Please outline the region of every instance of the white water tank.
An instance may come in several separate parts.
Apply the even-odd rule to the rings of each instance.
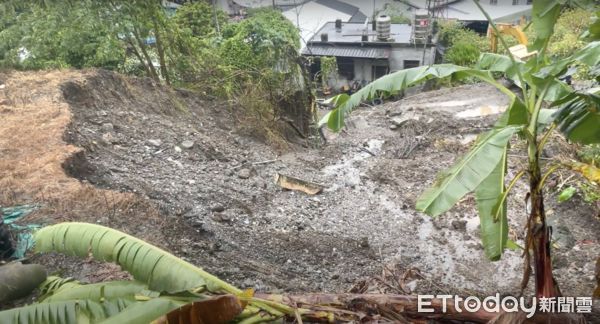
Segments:
[[[376,25],[377,39],[381,41],[386,41],[390,39],[391,37],[391,17],[387,15],[381,15],[376,18]]]

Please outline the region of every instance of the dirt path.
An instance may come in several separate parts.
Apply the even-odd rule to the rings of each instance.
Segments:
[[[61,87],[74,117],[65,139],[86,151],[70,161],[67,173],[102,188],[135,193],[159,208],[162,215],[160,225],[149,221],[144,213],[131,214],[115,213],[96,219],[97,223],[154,234],[159,225],[161,234],[142,235],[154,243],[164,245],[176,254],[240,286],[272,291],[346,291],[351,288],[367,290],[371,282],[361,285],[361,280],[381,274],[384,266],[398,273],[414,269],[403,283],[405,292],[434,293],[440,291],[469,294],[517,294],[522,265],[519,252],[508,251],[502,261],[494,263],[486,261],[479,241],[478,220],[472,198],[466,198],[453,210],[435,220],[417,212],[412,208],[417,197],[434,179],[437,172],[449,166],[461,152],[465,152],[477,134],[491,126],[495,117],[459,118],[477,113],[497,112],[507,101],[492,88],[474,85],[425,93],[379,107],[360,109],[353,114],[346,132],[327,135],[329,144],[319,149],[298,149],[282,154],[257,140],[240,134],[238,115],[219,103],[203,101],[185,92],[168,91],[141,80],[130,80],[104,72],[71,81]],[[548,199],[565,242],[557,251],[557,273],[564,293],[570,295],[590,295],[593,288],[593,267],[599,246],[600,225],[592,208],[577,200],[557,207]],[[272,179],[277,172],[324,184],[324,192],[315,196],[280,189]],[[523,238],[523,185],[510,202],[511,237],[518,242]],[[518,162],[520,152],[517,144],[510,157]],[[509,178],[517,172],[511,168]]]

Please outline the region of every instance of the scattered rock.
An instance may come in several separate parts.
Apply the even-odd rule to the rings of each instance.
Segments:
[[[210,207],[211,211],[216,212],[223,212],[225,209],[226,208],[222,205],[220,204],[216,204]]]
[[[222,223],[229,222],[232,220],[230,216],[225,213],[214,213],[212,217],[212,219],[218,222],[224,222]]]
[[[102,129],[107,132],[112,132],[114,129],[114,127],[112,123],[106,123],[102,124]]]
[[[475,134],[467,134],[461,137],[463,138],[460,140],[460,144],[465,146],[470,144],[473,142],[477,139],[477,135]]]
[[[124,173],[129,172],[129,169],[125,167],[114,166],[109,168],[110,171],[120,173]]]
[[[419,120],[419,117],[417,116],[413,113],[414,114],[407,114],[404,116],[402,116],[390,118],[391,123],[399,127],[403,125],[407,122],[411,120]]]
[[[463,220],[453,220],[451,223],[452,226],[455,230],[464,231],[466,230],[466,227],[467,221]]]
[[[242,286],[245,288],[250,288],[254,287],[254,282],[253,280],[248,278],[243,281]]]
[[[149,144],[155,147],[160,147],[162,143],[163,142],[159,139],[151,139],[147,141]]]
[[[194,144],[195,144],[194,141],[189,140],[185,140],[181,143],[181,147],[185,149],[189,149],[193,148]]]
[[[179,146],[175,146],[174,148],[175,152],[180,153],[182,152],[182,150]]]
[[[399,127],[395,124],[391,124],[389,127],[390,130],[395,130]]]
[[[250,178],[251,174],[251,170],[246,168],[245,168],[238,170],[237,176],[241,179],[246,179]]]
[[[362,237],[360,240],[360,244],[359,242],[360,247],[364,248],[368,248],[369,246],[369,241],[368,237]]]
[[[111,145],[117,143],[117,139],[110,133],[106,133],[102,135],[102,139],[103,143],[107,145]]]

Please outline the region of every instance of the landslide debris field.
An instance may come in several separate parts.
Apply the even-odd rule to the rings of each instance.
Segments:
[[[153,243],[242,288],[253,287],[261,291],[384,291],[397,293],[518,294],[522,267],[521,251],[508,251],[500,262],[487,262],[478,236],[479,224],[473,197],[466,198],[447,214],[434,219],[413,210],[418,195],[474,141],[477,134],[490,128],[507,99],[491,87],[476,84],[422,93],[376,107],[363,107],[353,113],[344,132],[335,134],[324,131],[328,142],[318,147],[314,143],[290,144],[284,149],[253,130],[242,113],[222,102],[205,100],[189,92],[162,88],[145,79],[126,78],[106,71],[13,73],[0,75],[0,169],[0,205],[39,203],[40,209],[23,221],[46,224],[61,221],[86,221],[113,227]],[[589,206],[578,197],[558,206],[555,191],[571,176],[567,173],[557,175],[547,193],[548,208],[556,239],[556,276],[564,295],[590,295],[593,289],[594,261],[600,246],[600,228],[597,207]],[[34,257],[52,269],[85,281],[93,281],[124,276],[113,267],[57,256]],[[521,182],[509,202],[510,238],[523,243],[525,182]],[[325,185],[323,193],[312,196],[296,191],[285,191],[273,181],[277,172]],[[558,136],[545,152],[546,156],[572,155]],[[522,147],[513,144],[509,159],[526,162]],[[519,170],[510,169],[508,179]]]

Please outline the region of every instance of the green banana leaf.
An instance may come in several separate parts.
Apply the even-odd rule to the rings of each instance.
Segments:
[[[43,228],[34,234],[37,252],[59,252],[87,258],[89,251],[97,260],[115,262],[132,275],[137,281],[147,284],[150,290],[173,293],[204,287],[213,292],[227,292],[238,295],[241,291],[197,267],[176,257],[169,253],[150,244],[119,231],[95,224],[81,223],[63,223]]]
[[[41,303],[8,310],[0,312],[0,324],[58,324],[81,323],[95,323],[117,314],[132,304],[137,302],[132,299],[116,299],[114,300],[104,300],[103,302],[85,301],[59,301],[47,303]],[[153,320],[155,318],[150,318],[148,322]]]
[[[554,27],[561,11],[562,5],[565,1],[555,0],[545,0],[541,1],[533,1],[532,12],[532,19],[533,27],[536,32],[536,38],[534,42],[529,48],[540,51],[545,48],[554,32]]]
[[[187,305],[199,305],[211,300],[206,296],[189,293],[180,294],[169,296],[162,296],[157,292],[149,291],[144,283],[133,281],[115,281],[83,285],[73,280],[56,277],[51,277],[40,286],[47,296],[39,303],[6,311],[0,313],[0,324],[5,323],[58,323],[62,324],[75,323],[147,323]],[[200,313],[196,315],[210,316],[210,310],[201,309],[209,314]]]
[[[481,136],[471,151],[452,167],[441,175],[434,185],[423,193],[418,200],[416,206],[417,210],[424,212],[432,216],[437,216],[451,208],[457,202],[468,193],[473,191],[480,186],[483,181],[497,168],[498,164],[503,158],[506,146],[511,137],[522,128],[519,126],[507,126],[502,128],[496,128]]]
[[[508,225],[506,201],[501,204],[499,218],[495,222],[495,208],[505,191],[505,178],[507,163],[507,146],[505,146],[502,157],[493,170],[481,183],[475,190],[475,194],[480,220],[480,232],[485,254],[491,261],[498,261],[507,245],[508,235]]]
[[[155,298],[145,302],[139,302],[131,304],[113,316],[107,318],[99,323],[105,324],[120,323],[145,324],[157,319],[163,315],[181,307],[182,307],[190,301],[182,301],[169,298],[159,298]]]
[[[39,301],[42,301],[53,294],[60,289],[69,289],[73,287],[77,287],[80,285],[79,281],[72,278],[65,278],[54,276],[48,276],[46,280],[39,285],[40,293]]]
[[[556,112],[554,116],[555,122],[568,139],[574,142],[586,144],[600,143],[600,91],[595,93],[575,93],[568,97],[567,100]]]
[[[344,117],[362,102],[373,98],[381,92],[389,94],[401,91],[407,88],[424,82],[430,79],[439,79],[450,77],[457,79],[472,77],[479,79],[495,86],[512,99],[508,109],[510,112],[513,107],[522,108],[524,105],[517,96],[508,89],[496,81],[492,76],[490,71],[468,68],[450,64],[440,64],[438,65],[416,67],[395,72],[382,77],[370,83],[352,95],[350,96],[343,94],[334,98],[331,102],[335,104],[335,108],[326,114],[319,122],[319,126],[327,125],[332,131],[340,131],[344,126]],[[510,120],[509,124],[516,124],[520,122]]]
[[[132,298],[148,289],[145,284],[135,281],[112,281],[83,285],[66,285],[57,290],[50,296],[43,300],[46,302],[76,300],[85,300],[100,301],[105,298],[110,299],[127,297]]]
[[[189,300],[182,301],[172,298],[161,297],[142,301],[131,298],[104,299],[101,301],[79,300],[44,302],[0,312],[0,324],[60,324],[83,323],[110,323],[147,324],[163,315],[181,307],[190,302]]]

